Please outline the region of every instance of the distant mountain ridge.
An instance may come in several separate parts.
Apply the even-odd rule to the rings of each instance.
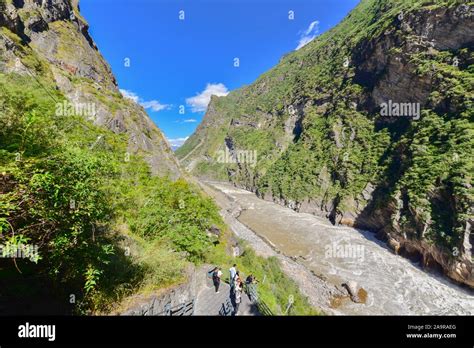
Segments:
[[[195,132],[176,153],[184,167],[197,176],[230,181],[256,193],[261,197],[303,212],[308,212],[326,217],[332,221],[375,231],[395,252],[420,261],[427,267],[441,268],[452,279],[474,287],[474,278],[472,254],[474,241],[472,229],[474,219],[472,182],[474,150],[473,80],[474,76],[474,7],[472,2],[441,0],[363,0],[340,24],[297,51],[284,56],[276,67],[265,73],[249,86],[233,91],[227,97],[212,97],[204,119]],[[257,151],[257,165],[248,161],[221,161],[223,151],[228,151],[236,158],[243,153]],[[383,108],[389,106],[390,113],[383,114]]]

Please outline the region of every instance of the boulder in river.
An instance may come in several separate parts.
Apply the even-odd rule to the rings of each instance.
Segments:
[[[354,281],[349,281],[341,285],[347,290],[347,291],[352,301],[358,303],[360,302],[358,295],[358,291],[359,287],[357,283]]]

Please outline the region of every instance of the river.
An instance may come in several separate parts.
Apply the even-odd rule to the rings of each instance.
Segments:
[[[457,285],[441,275],[424,271],[419,265],[393,253],[371,233],[352,228],[332,225],[324,219],[310,214],[299,213],[271,202],[261,200],[252,193],[224,183],[206,182],[203,186],[226,213],[226,221],[240,238],[246,239],[257,252],[265,256],[277,256],[283,263],[284,271],[298,283],[303,294],[309,297],[311,303],[319,307],[329,314],[342,315],[474,315],[474,292]],[[355,303],[349,300],[333,301],[329,298],[338,292],[330,289],[341,289],[341,284],[353,280],[368,293],[365,303]]]

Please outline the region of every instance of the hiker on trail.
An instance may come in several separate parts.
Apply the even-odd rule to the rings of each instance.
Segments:
[[[214,272],[218,269],[218,267],[214,267],[214,268],[207,272],[207,277],[208,279],[212,279],[213,277]]]
[[[237,271],[236,264],[234,264],[229,270],[230,273],[229,282],[231,288],[231,292],[233,291],[234,287],[234,282]]]
[[[219,293],[219,289],[222,273],[221,268],[217,267],[216,267],[212,275],[213,283],[215,287],[215,292],[218,293]]]
[[[245,284],[246,282],[246,291],[251,302],[252,301],[253,303],[254,299],[253,297],[254,292],[252,292],[251,286],[254,285],[255,285],[259,282],[258,281],[255,276],[252,275],[254,274],[250,274],[246,279]]]
[[[235,287],[234,294],[234,298],[233,302],[234,308],[233,316],[237,315],[242,298],[243,285],[242,281],[239,280],[236,285]]]
[[[241,280],[239,271],[237,271],[234,277],[234,279],[233,284],[234,288],[238,285],[236,284],[242,283],[242,278]]]
[[[254,274],[250,274],[246,279],[246,284],[257,284],[258,282],[258,281],[255,276],[252,275]]]

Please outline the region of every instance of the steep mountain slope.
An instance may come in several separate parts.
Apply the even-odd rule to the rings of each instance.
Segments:
[[[103,59],[88,32],[88,25],[80,14],[77,0],[60,0],[46,1],[24,0],[0,0],[0,72],[27,75],[34,75],[51,81],[52,87],[60,90],[73,106],[82,105],[89,111],[85,116],[99,126],[105,126],[118,134],[125,133],[129,140],[128,152],[144,155],[155,174],[168,175],[173,178],[180,176],[179,166],[164,136],[149,118],[143,108],[135,103],[124,98],[119,91],[114,77],[108,65]]]
[[[472,181],[474,150],[473,130],[474,36],[474,7],[472,2],[449,0],[363,0],[339,25],[299,50],[285,56],[275,68],[264,74],[251,85],[232,92],[227,97],[213,97],[203,121],[195,132],[177,153],[182,163],[195,175],[209,178],[229,180],[256,193],[260,196],[303,212],[309,212],[327,217],[334,222],[375,230],[398,253],[418,259],[426,266],[440,267],[451,279],[474,286],[472,251],[473,199]]]

